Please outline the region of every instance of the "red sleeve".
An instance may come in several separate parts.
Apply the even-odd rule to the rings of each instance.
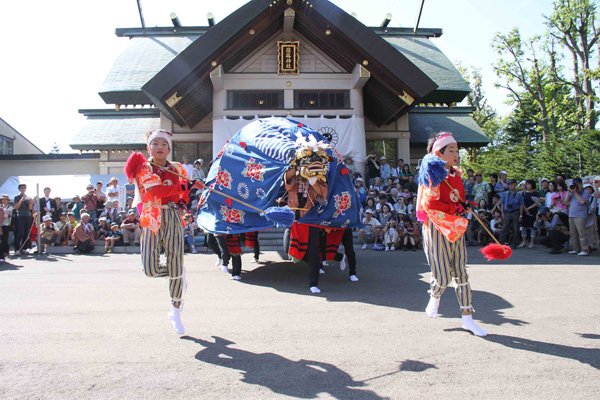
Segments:
[[[176,184],[174,185],[170,185],[166,186],[160,185],[153,186],[148,189],[148,192],[151,192],[154,197],[161,198],[175,196],[182,194],[183,192],[182,188],[180,184]]]
[[[437,200],[430,200],[428,201],[427,202],[427,208],[430,209],[434,209],[449,214],[454,215],[456,211],[457,207],[454,203],[448,203],[443,201]]]

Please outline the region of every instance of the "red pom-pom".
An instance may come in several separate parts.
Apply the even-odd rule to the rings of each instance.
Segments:
[[[140,152],[133,152],[129,157],[125,164],[124,168],[126,176],[131,180],[135,179],[136,176],[144,165],[145,165],[147,161],[144,155]]]
[[[225,201],[225,202],[230,208],[232,205],[232,200],[230,198],[226,198]]]
[[[245,150],[247,147],[247,146],[245,142],[241,142],[239,143],[241,147],[242,146]]]
[[[301,123],[297,125],[298,127],[302,128],[303,127],[303,123],[302,125]]]
[[[341,171],[341,175],[348,175],[349,171],[345,168],[344,167]]]
[[[486,257],[488,261],[495,260],[502,260],[507,259],[512,256],[512,249],[508,246],[503,245],[499,245],[495,243],[493,243],[486,246],[479,251]]]

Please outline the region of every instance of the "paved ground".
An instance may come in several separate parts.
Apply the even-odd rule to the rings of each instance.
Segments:
[[[250,264],[250,255],[244,255],[244,280],[237,283],[214,266],[215,256],[206,254],[186,255],[189,286],[183,316],[188,336],[178,337],[167,322],[168,294],[162,279],[147,279],[139,268],[139,255],[75,256],[12,259],[0,267],[0,398],[129,398],[276,399],[280,398],[359,399],[465,398],[490,399],[520,398],[525,399],[600,398],[600,313],[597,293],[600,280],[600,257],[551,256],[540,249],[519,249],[509,262],[487,263],[470,247],[470,272],[478,321],[491,333],[485,340],[460,329],[459,313],[453,288],[442,297],[442,319],[430,320],[425,313],[428,270],[423,253],[359,251],[359,283],[351,283],[335,265],[321,278],[322,295],[309,295],[305,265],[284,262],[276,251],[263,254],[264,264]]]

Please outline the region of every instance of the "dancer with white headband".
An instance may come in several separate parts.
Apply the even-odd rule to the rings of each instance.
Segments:
[[[450,132],[442,132],[429,140],[428,147],[428,153],[436,156],[445,161],[448,174],[446,181],[437,186],[428,187],[420,184],[417,205],[417,216],[423,223],[423,238],[424,250],[431,268],[430,299],[425,311],[430,318],[437,318],[440,299],[448,284],[453,280],[456,286],[456,292],[462,315],[462,327],[477,336],[486,336],[488,332],[477,326],[472,317],[472,294],[466,269],[467,256],[466,245],[464,234],[468,225],[468,220],[462,216],[467,212],[467,206],[461,203],[465,196],[460,170],[455,168],[459,161],[459,151],[458,144]]]
[[[168,314],[174,330],[180,334],[184,334],[184,328],[181,320],[180,313],[185,282],[185,273],[183,264],[184,244],[184,232],[178,205],[181,201],[187,202],[189,198],[189,192],[196,184],[176,175],[188,176],[186,169],[180,163],[166,161],[172,149],[172,141],[170,132],[162,130],[157,130],[146,133],[147,150],[151,157],[135,174],[136,194],[137,202],[143,203],[140,219],[142,230],[140,245],[141,249],[142,262],[145,274],[149,277],[169,277],[169,289],[172,306]],[[159,263],[161,247],[165,250],[166,264]]]

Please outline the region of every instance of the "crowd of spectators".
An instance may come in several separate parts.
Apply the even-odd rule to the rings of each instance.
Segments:
[[[600,228],[600,176],[584,178],[576,177],[568,182],[559,174],[554,181],[543,177],[537,181],[509,179],[507,172],[491,173],[486,181],[481,173],[469,169],[462,175],[466,200],[471,207],[467,216],[469,224],[466,234],[467,243],[471,246],[485,246],[496,239],[515,248],[532,248],[538,244],[552,248],[551,254],[557,254],[563,251],[585,257],[599,248],[598,232]],[[416,213],[418,167],[412,172],[410,165],[399,159],[395,166],[390,166],[385,157],[380,157],[378,162],[373,154],[366,158],[366,181],[353,169],[355,188],[361,203],[365,227],[358,232],[363,249],[372,248],[385,251],[404,250],[414,250],[421,247],[421,223],[417,220]]]
[[[11,199],[7,194],[1,196],[0,214],[2,225],[2,231],[0,247],[0,262],[4,261],[4,256],[9,254],[9,233],[13,233],[14,255],[28,254],[35,244],[39,233],[42,253],[50,246],[70,246],[76,254],[91,253],[99,240],[104,242],[104,253],[112,253],[115,247],[131,245],[140,246],[141,231],[138,207],[132,207],[135,193],[135,186],[129,182],[120,187],[117,177],[112,177],[104,190],[104,182],[97,182],[95,187],[91,184],[87,186],[84,195],[74,194],[70,202],[63,202],[61,198],[51,196],[52,190],[49,186],[43,189],[44,196],[39,198],[28,196],[26,183],[18,186],[20,194]],[[195,223],[199,193],[195,191],[191,194],[189,203],[180,205],[182,210],[187,250],[196,253],[195,241],[201,232]],[[206,175],[202,160],[198,160],[192,165],[186,155],[183,165],[195,179],[205,179]],[[118,198],[124,190],[126,200],[124,205],[120,205]],[[41,222],[39,229],[34,223],[39,212]]]
[[[483,174],[469,169],[463,176],[466,201],[473,205],[467,217],[470,221],[466,234],[470,246],[484,246],[494,241],[489,232],[503,244],[509,244],[515,248],[532,248],[537,244],[549,246],[553,255],[564,251],[582,256],[599,249],[598,234],[600,222],[600,175],[593,178],[574,178],[568,183],[561,174],[554,180],[543,178],[537,181],[509,179],[506,171],[490,174],[485,181]],[[51,187],[44,188],[44,196],[39,199],[27,196],[27,184],[22,184],[18,187],[20,194],[11,199],[6,193],[0,197],[2,230],[0,249],[0,260],[9,254],[8,239],[10,231],[14,233],[14,254],[26,254],[35,242],[39,233],[43,252],[49,246],[72,246],[75,253],[91,252],[98,241],[104,241],[104,253],[111,253],[115,247],[126,245],[139,245],[141,232],[138,209],[132,206],[135,186],[127,182],[121,189],[117,178],[111,178],[105,190],[102,182],[87,186],[84,195],[74,195],[71,201],[63,202],[61,197],[51,197]],[[360,200],[365,227],[358,232],[363,249],[372,248],[386,251],[422,249],[421,225],[416,216],[418,167],[414,170],[401,159],[391,166],[385,157],[370,155],[366,159],[366,178],[361,177],[349,156],[345,161],[353,177],[355,188]],[[201,192],[194,191],[190,197],[190,202],[182,207],[186,250],[195,253],[198,236],[203,234],[196,224],[197,206]],[[206,176],[203,159],[190,164],[189,157],[184,157],[184,166],[192,178],[204,180]],[[39,230],[33,223],[36,213],[40,213],[42,223]],[[122,206],[118,203],[119,192],[125,190],[126,203]],[[205,236],[204,251],[208,247]]]

